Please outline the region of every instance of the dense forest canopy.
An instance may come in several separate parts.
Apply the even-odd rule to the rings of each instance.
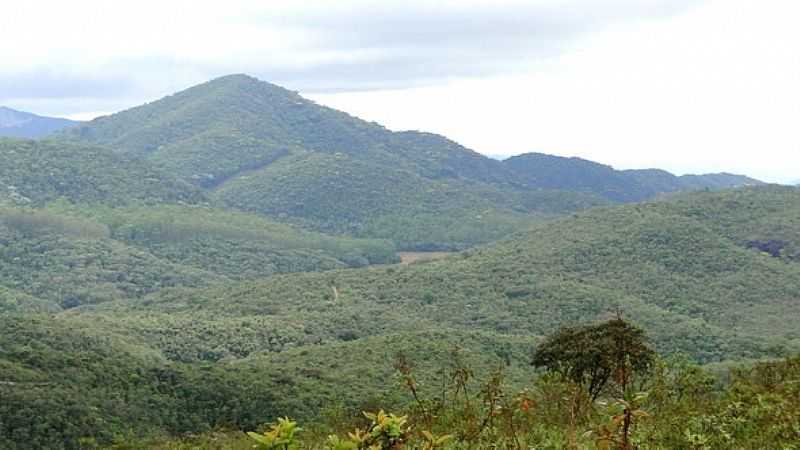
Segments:
[[[216,79],[151,103],[77,125],[40,140],[0,139],[0,448],[253,448],[428,448],[566,448],[754,448],[766,439],[790,449],[798,439],[796,382],[800,336],[795,324],[800,308],[800,191],[726,173],[678,177],[661,170],[619,170],[589,161],[531,153],[497,162],[440,136],[421,132],[395,132],[312,102],[291,91],[241,74]],[[400,251],[434,252],[443,258],[400,264]]]

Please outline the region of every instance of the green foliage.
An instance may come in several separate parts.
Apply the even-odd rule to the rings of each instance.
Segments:
[[[159,352],[140,346],[101,323],[89,327],[85,324],[70,324],[47,317],[6,317],[0,317],[0,394],[3,398],[0,413],[4,427],[0,429],[0,449],[28,443],[35,448],[77,448],[79,439],[90,437],[100,444],[109,445],[121,438],[127,441],[167,434],[208,431],[220,427],[250,430],[290,412],[296,413],[309,420],[317,416],[322,408],[344,399],[343,412],[355,412],[366,406],[370,399],[397,406],[403,403],[402,388],[391,389],[392,369],[390,352],[395,348],[411,350],[430,359],[419,366],[434,369],[455,339],[467,343],[476,341],[445,335],[397,336],[391,339],[311,347],[266,355],[242,361],[222,361],[217,364],[177,364],[164,361]],[[361,355],[363,361],[344,364],[353,355]],[[470,360],[479,363],[483,359],[475,354]],[[342,390],[342,386],[351,386],[353,391]],[[432,380],[439,378],[431,371]]]
[[[402,448],[408,438],[408,431],[406,427],[407,417],[388,414],[381,410],[376,413],[363,412],[364,416],[371,421],[366,430],[357,429],[353,432],[348,433],[348,439],[344,440],[334,435],[328,437],[328,449],[333,450],[364,449],[369,450],[389,450]]]
[[[269,430],[261,434],[252,432],[247,433],[249,437],[258,443],[254,448],[265,450],[291,450],[298,449],[299,445],[296,434],[302,431],[302,428],[298,427],[297,423],[287,418],[279,418],[277,423],[271,425]]]
[[[14,233],[28,239],[50,235],[58,235],[82,239],[101,239],[110,237],[109,229],[105,225],[79,218],[53,214],[52,212],[32,209],[10,208],[0,208],[0,224],[6,229],[8,234]]]
[[[598,450],[613,448],[618,448],[622,450],[630,450],[634,448],[630,440],[632,431],[639,420],[649,417],[648,413],[639,407],[648,397],[648,392],[639,392],[637,393],[626,393],[624,399],[617,399],[611,403],[603,402],[597,404],[606,411],[599,411],[600,416],[605,415],[609,417],[608,421],[599,425],[595,430],[591,430],[585,435],[595,437],[595,443]]]
[[[687,361],[653,363],[636,329],[578,329],[539,346],[575,370],[530,379],[529,350],[561,325],[605,319],[610,311],[621,310],[651,331],[654,346],[666,355],[687,354],[693,361],[714,362],[784,356],[800,350],[800,337],[789,317],[799,316],[796,294],[800,289],[800,196],[796,189],[772,187],[677,196],[664,201],[564,215],[584,209],[686,189],[717,188],[754,181],[728,175],[677,178],[658,171],[618,171],[586,162],[526,156],[501,164],[442,137],[418,132],[394,133],[245,76],[229,76],[62,133],[60,141],[0,141],[0,448],[251,448],[254,440],[242,432],[289,415],[309,423],[303,433],[286,418],[255,439],[268,448],[438,448],[577,448],[611,444],[624,448],[757,448],[766,441],[790,449],[798,439],[796,359],[741,368],[721,382]],[[418,250],[468,250],[443,260],[405,266],[353,268],[397,262],[393,247]],[[599,368],[600,379],[614,379],[621,391],[583,388],[586,371]],[[637,396],[627,380],[629,372],[652,368],[650,378],[636,380]],[[160,444],[168,436],[184,436],[179,442]],[[360,411],[379,411],[365,423]],[[472,247],[513,235],[489,247]]]
[[[26,293],[57,306],[68,308],[111,300],[136,298],[165,287],[176,286],[205,286],[223,278],[203,269],[186,266],[157,257],[145,250],[135,248],[111,238],[109,229],[106,225],[82,218],[64,215],[44,210],[0,209],[0,240],[4,244],[0,248],[0,284]]]
[[[566,327],[559,330],[538,346],[533,356],[532,365],[560,373],[574,382],[586,386],[593,400],[605,389],[609,381],[614,382],[624,394],[632,382],[633,376],[646,373],[653,365],[655,353],[647,344],[643,330],[632,325],[618,317],[603,323],[573,327]]]

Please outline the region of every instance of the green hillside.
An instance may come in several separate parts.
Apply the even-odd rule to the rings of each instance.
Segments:
[[[288,218],[295,223],[328,232],[392,239],[400,248],[423,250],[462,249],[501,238],[512,232],[526,228],[537,218],[605,204],[604,200],[589,194],[576,194],[560,191],[506,191],[493,185],[472,183],[458,179],[428,179],[413,171],[398,170],[367,162],[358,156],[341,153],[331,154],[306,152],[288,156],[262,169],[229,181],[215,190],[214,197],[231,206],[279,218]]]
[[[261,277],[279,273],[314,271],[398,262],[393,245],[388,241],[337,237],[305,231],[252,214],[215,208],[177,205],[165,205],[154,207],[111,208],[105,207],[84,208],[67,205],[53,205],[54,209],[70,214],[89,217],[109,227],[113,238],[177,263],[208,269],[238,279]]]
[[[206,201],[205,195],[198,189],[142,161],[93,145],[65,143],[60,141],[34,141],[0,138],[0,198],[21,205],[39,206],[59,198],[65,198],[75,202],[98,204],[102,203],[115,205],[136,203],[151,204],[165,202],[199,203]]]
[[[503,366],[508,387],[531,386],[530,352],[547,335],[564,325],[597,321],[617,312],[648,331],[653,347],[664,356],[720,365],[800,353],[800,336],[792,319],[800,316],[800,189],[774,186],[718,190],[760,182],[728,173],[678,177],[660,170],[621,171],[588,161],[528,153],[499,163],[439,136],[420,132],[395,132],[316,104],[282,88],[244,76],[227,76],[145,105],[81,125],[49,141],[0,140],[0,350],[0,448],[90,448],[220,429],[252,429],[283,414],[310,421],[327,421],[379,408],[410,408],[410,400],[394,364],[406,358],[418,373],[419,394],[435,398],[460,372],[470,393],[485,392],[478,381]],[[395,250],[465,250],[443,259],[400,265]]]
[[[800,268],[795,261],[798,241],[800,195],[792,188],[764,188],[718,193],[695,194],[670,201],[597,210],[543,224],[491,247],[472,250],[444,260],[401,267],[284,276],[190,292],[175,291],[150,297],[145,303],[113,304],[91,313],[126,318],[124,327],[146,320],[148,333],[159,333],[151,321],[160,314],[170,323],[203,319],[213,329],[233,328],[226,321],[251,321],[256,328],[267,327],[288,339],[288,345],[334,341],[346,335],[354,339],[388,332],[443,327],[464,330],[491,330],[511,335],[538,336],[562,324],[595,318],[621,307],[648,328],[661,351],[684,351],[703,361],[756,357],[800,346],[794,325],[781,318],[798,313],[797,293],[800,286]],[[751,241],[785,240],[785,249],[776,257],[752,247]],[[199,354],[196,345],[226,347],[226,335],[202,340],[186,336],[190,354]],[[175,336],[168,345],[181,345],[181,339]]]
[[[79,218],[60,215],[40,210],[0,209],[0,240],[4,244],[0,248],[0,285],[46,300],[51,308],[67,308],[117,299],[128,299],[137,297],[164,287],[181,285],[202,286],[223,279],[208,271],[187,267],[161,259],[148,252],[134,248],[111,238],[108,228],[102,224]]]

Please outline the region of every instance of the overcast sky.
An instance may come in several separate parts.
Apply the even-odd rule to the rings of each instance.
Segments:
[[[394,129],[416,129],[440,133],[485,154],[508,155],[532,151],[587,158],[622,168],[660,167],[678,173],[724,171],[743,173],[769,181],[786,182],[800,179],[800,2],[791,0],[611,0],[303,1],[60,1],[24,0],[2,5],[0,17],[0,104],[45,115],[87,118],[131,107],[224,74],[244,72],[298,91],[315,100]]]

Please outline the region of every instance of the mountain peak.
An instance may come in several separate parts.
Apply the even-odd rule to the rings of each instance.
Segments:
[[[290,95],[297,95],[297,93],[284,88],[278,85],[264,81],[252,76],[242,73],[226,75],[215,78],[207,82],[181,92],[190,92],[197,88],[205,87],[208,88],[226,88],[241,89],[258,92],[269,92],[274,93],[278,92]]]
[[[255,82],[263,82],[263,81],[244,73],[237,73],[235,74],[230,74],[221,76],[213,79],[209,81],[209,83],[224,82],[246,82],[250,83]]]

